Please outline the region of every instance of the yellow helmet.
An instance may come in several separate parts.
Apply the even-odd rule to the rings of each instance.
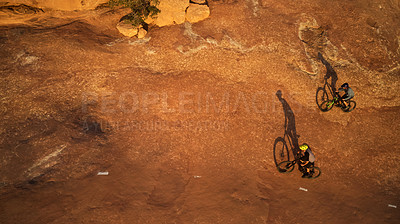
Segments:
[[[310,147],[308,145],[304,143],[304,145],[303,143],[300,147],[299,146],[300,150],[304,151],[308,149]]]

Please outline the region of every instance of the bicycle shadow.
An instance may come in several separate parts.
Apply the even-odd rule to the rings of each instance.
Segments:
[[[336,84],[338,80],[338,78],[337,74],[329,62],[323,57],[321,53],[318,53],[318,59],[325,65],[326,69],[326,73],[324,77],[324,83],[323,87],[318,87],[316,93],[316,103],[319,109],[326,112],[326,108],[323,108],[323,104],[325,101],[332,100],[335,95],[336,88]],[[330,83],[329,84],[328,79],[330,79]]]
[[[279,90],[275,93],[282,105],[285,117],[285,122],[284,127],[285,129],[283,137],[279,137],[275,139],[274,148],[274,156],[275,164],[277,165],[281,162],[286,161],[290,161],[290,157],[288,143],[293,156],[294,158],[298,153],[299,147],[298,138],[301,137],[297,134],[295,122],[295,116],[288,102],[282,96],[281,90]]]
[[[318,54],[318,58],[326,68],[326,73],[324,77],[324,81],[325,81],[324,85],[324,89],[326,86],[326,82],[327,84],[329,77],[331,80],[331,81],[330,85],[333,91],[336,91],[336,84],[338,80],[338,77],[336,72],[328,61],[324,58],[320,52]]]

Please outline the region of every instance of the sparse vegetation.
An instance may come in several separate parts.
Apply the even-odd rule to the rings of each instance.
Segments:
[[[121,6],[129,8],[133,11],[125,16],[120,20],[124,20],[130,23],[134,26],[144,25],[145,24],[144,20],[148,18],[148,17],[155,18],[160,11],[157,7],[159,4],[159,0],[110,0],[109,3],[110,7],[112,8],[117,6]]]

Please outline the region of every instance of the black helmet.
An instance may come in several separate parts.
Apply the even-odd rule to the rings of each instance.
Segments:
[[[345,83],[340,86],[343,88],[348,88],[349,86],[349,84],[347,83]]]

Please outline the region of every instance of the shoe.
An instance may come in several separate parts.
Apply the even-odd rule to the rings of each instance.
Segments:
[[[345,111],[348,111],[350,109],[350,105],[346,106],[344,106],[341,108]]]
[[[308,178],[309,176],[309,174],[307,173],[303,173],[302,178]]]

